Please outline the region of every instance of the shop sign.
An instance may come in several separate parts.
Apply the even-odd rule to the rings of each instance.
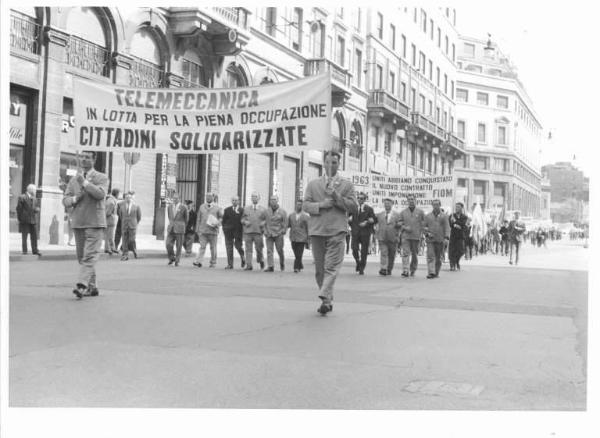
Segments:
[[[74,78],[74,114],[78,123],[76,130],[76,144],[78,148],[102,151],[134,151],[144,153],[192,153],[196,154],[219,153],[226,154],[304,151],[310,149],[323,150],[329,146],[331,119],[331,79],[328,73],[265,86],[224,89],[197,89],[135,88]]]
[[[11,144],[25,146],[26,119],[27,113],[27,108],[26,104],[22,102],[20,96],[15,94],[11,94],[11,100],[9,114],[9,136]]]

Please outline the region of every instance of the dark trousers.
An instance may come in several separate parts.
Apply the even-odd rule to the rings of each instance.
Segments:
[[[460,268],[459,262],[464,253],[464,248],[465,244],[464,239],[457,238],[456,240],[451,238],[449,244],[449,260],[451,268]]]
[[[122,232],[121,220],[119,216],[116,227],[114,240],[115,244],[115,248],[117,249],[119,248],[119,244],[121,240]]]
[[[427,253],[426,257],[427,259],[428,273],[431,275],[438,275],[441,267],[442,261],[442,257],[444,242],[436,242],[432,241],[427,243]]]
[[[124,229],[122,235],[123,240],[122,244],[123,250],[123,255],[126,256],[128,255],[128,251],[132,251],[136,254],[136,244],[135,240],[136,236],[136,229]]]
[[[302,264],[303,253],[306,246],[306,242],[295,242],[291,242],[295,258],[294,263],[294,270],[300,270],[304,269],[303,262]]]
[[[29,233],[30,238],[32,253],[34,254],[38,252],[37,243],[37,224],[31,224],[23,223],[19,224],[22,238],[22,252],[27,254],[27,237]]]
[[[366,264],[371,236],[370,234],[352,234],[352,254],[356,262],[359,269],[364,271]],[[360,250],[360,256],[358,255]]]
[[[166,240],[166,246],[169,260],[179,263],[181,255],[184,238],[184,233],[176,233],[172,232],[167,235]],[[174,248],[174,243],[175,245],[175,251]]]
[[[195,232],[194,231],[185,233],[184,240],[184,246],[186,254],[190,255],[192,252],[193,245],[195,238]]]
[[[245,256],[242,244],[242,234],[227,230],[228,231],[224,231],[227,259],[227,265],[233,267],[234,258],[234,254],[233,250],[234,246],[243,262]]]
[[[513,255],[513,250],[514,248],[515,258],[515,264],[518,264],[519,258],[519,251],[521,242],[519,241],[511,241],[510,244],[510,251],[509,258],[512,263]]]

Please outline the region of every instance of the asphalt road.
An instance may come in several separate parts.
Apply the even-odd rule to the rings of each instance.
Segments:
[[[586,249],[566,243],[551,245],[549,249],[524,248],[521,267],[510,267],[501,256],[489,255],[464,263],[462,272],[449,272],[445,264],[439,279],[425,280],[424,258],[415,278],[401,279],[399,269],[390,277],[378,277],[376,258],[372,257],[365,276],[355,275],[352,263],[347,261],[337,282],[333,313],[324,318],[317,315],[318,300],[309,253],[304,273],[225,271],[223,259],[215,269],[191,267],[192,259],[184,259],[180,268],[166,267],[166,260],[151,258],[127,261],[103,260],[98,267],[101,296],[77,301],[71,293],[77,265],[74,261],[23,261],[10,263],[9,405],[15,407],[78,407],[231,408],[528,410],[582,410],[586,408],[587,283]]]

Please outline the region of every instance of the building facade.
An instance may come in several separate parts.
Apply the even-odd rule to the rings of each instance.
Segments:
[[[462,156],[464,145],[455,135],[455,99],[457,35],[454,10],[399,7],[387,10],[352,8],[316,8],[168,7],[146,8],[74,7],[23,7],[10,10],[10,217],[11,231],[16,231],[16,199],[28,183],[36,183],[41,204],[40,239],[48,239],[52,226],[64,229],[63,189],[77,170],[73,109],[73,78],[137,87],[180,87],[231,88],[246,86],[261,86],[331,71],[333,111],[330,137],[322,140],[343,153],[342,169],[346,171],[371,171],[383,174],[430,175],[453,173],[453,163]],[[177,189],[183,198],[201,204],[207,192],[217,193],[220,204],[227,205],[231,196],[237,195],[247,202],[254,191],[261,193],[263,204],[271,194],[278,194],[282,206],[291,211],[307,182],[322,173],[322,152],[314,150],[303,153],[254,153],[225,158],[216,154],[164,154],[133,156],[121,153],[100,153],[96,168],[108,174],[112,188],[133,190],[143,216],[138,232],[163,237],[165,225],[165,206],[171,191]]]
[[[457,112],[457,133],[465,142],[466,154],[456,165],[457,189],[465,203],[470,208],[476,203],[489,210],[500,210],[504,207],[508,210],[519,210],[524,217],[540,218],[541,176],[540,167],[542,136],[542,126],[524,87],[507,57],[490,41],[461,36],[458,60],[458,81],[456,94]]]
[[[589,178],[580,170],[570,162],[558,162],[554,164],[549,164],[542,167],[542,173],[547,180],[549,184],[550,214],[553,221],[561,223],[570,222],[579,224],[588,223],[589,197]]]

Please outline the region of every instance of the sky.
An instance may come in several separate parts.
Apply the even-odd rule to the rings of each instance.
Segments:
[[[492,39],[517,67],[519,76],[533,102],[534,108],[540,118],[545,134],[542,149],[542,165],[559,161],[573,161],[588,177],[592,174],[598,155],[596,151],[598,144],[596,130],[600,129],[598,104],[598,38],[591,33],[598,25],[600,6],[580,0],[555,2],[551,1],[543,2],[501,0],[472,2],[459,1],[454,4],[457,10],[457,30],[462,34],[486,39],[488,32],[492,35]],[[552,132],[552,140],[547,140],[548,131]]]

